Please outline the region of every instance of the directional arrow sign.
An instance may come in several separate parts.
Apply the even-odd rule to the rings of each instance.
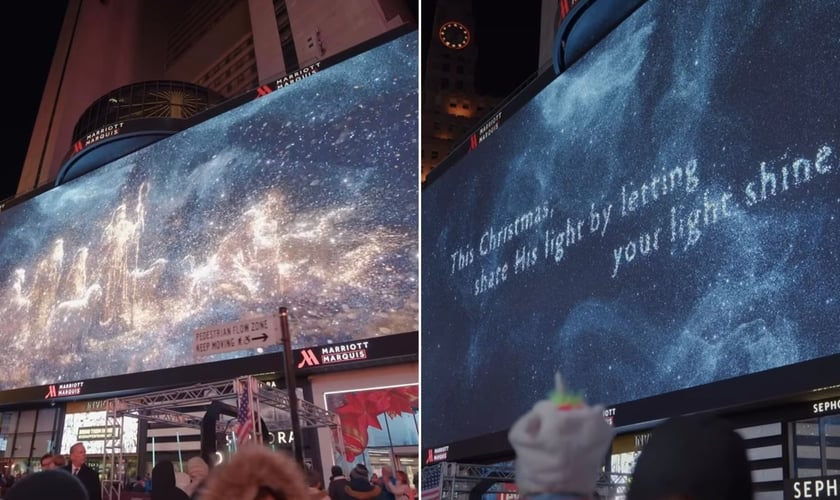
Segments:
[[[266,316],[262,317],[244,319],[239,321],[202,328],[193,333],[193,354],[198,357],[203,357],[225,352],[263,347],[275,344],[279,344],[281,340],[279,320],[279,316]]]

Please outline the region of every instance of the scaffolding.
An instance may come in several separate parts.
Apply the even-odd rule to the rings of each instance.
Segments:
[[[289,394],[285,391],[270,387],[252,376],[248,376],[131,396],[114,398],[107,401],[106,424],[107,431],[104,439],[103,462],[106,478],[102,483],[103,500],[119,500],[125,479],[122,439],[124,418],[132,418],[201,430],[203,418],[185,411],[200,406],[205,406],[218,401],[239,409],[240,403],[247,401],[252,425],[248,434],[258,443],[262,442],[262,424],[271,432],[291,428],[291,407]],[[340,426],[338,416],[305,400],[297,399],[297,411],[301,429],[309,428],[328,427],[335,430]],[[230,431],[230,422],[216,421],[216,432],[223,433]],[[332,432],[334,436],[340,436],[341,432]]]
[[[471,492],[482,483],[492,482],[484,491],[483,495],[507,495],[516,492],[514,485],[515,477],[515,472],[512,464],[481,465],[446,462],[441,464],[442,482],[442,497],[448,500],[469,500]]]
[[[518,492],[515,486],[515,470],[512,462],[501,464],[485,465],[444,462],[441,466],[441,496],[442,500],[469,500],[471,495],[478,486],[484,499],[489,494],[500,500],[513,500],[519,497]],[[602,472],[597,481],[595,489],[601,499],[622,500],[626,498],[630,474],[622,473]]]

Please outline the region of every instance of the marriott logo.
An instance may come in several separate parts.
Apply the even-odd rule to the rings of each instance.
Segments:
[[[297,366],[299,368],[317,366],[323,364],[332,364],[367,359],[368,341],[361,341],[344,344],[333,345],[317,348],[303,349],[301,352],[301,358]]]
[[[81,394],[83,385],[84,382],[72,382],[74,383],[54,384],[49,384],[47,393],[44,398],[45,399],[68,396],[73,396]]]

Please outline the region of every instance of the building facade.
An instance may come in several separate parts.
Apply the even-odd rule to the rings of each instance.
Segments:
[[[73,131],[86,109],[95,101],[115,89],[142,81],[167,80],[196,84],[229,98],[277,78],[346,50],[396,27],[415,21],[416,13],[410,3],[403,0],[354,0],[345,2],[268,0],[213,0],[209,2],[193,0],[128,2],[72,0],[69,4],[45,87],[17,190],[19,196],[49,184],[55,180],[72,146]]]
[[[270,428],[264,445],[291,452],[299,445],[305,465],[327,475],[332,465],[338,464],[348,473],[356,463],[364,463],[372,472],[386,465],[408,472],[410,479],[418,470],[418,425],[419,417],[417,339],[416,332],[387,337],[296,349],[292,357],[295,364],[296,393],[301,403],[320,407],[337,416],[342,427],[336,429],[304,427],[299,438],[291,428]],[[22,402],[5,404],[0,400],[0,474],[19,476],[39,470],[41,455],[48,453],[58,453],[68,457],[70,447],[77,442],[84,442],[89,457],[88,464],[107,477],[106,441],[109,429],[108,410],[112,397],[99,391],[90,391],[83,382],[75,388],[48,389],[44,402],[33,400],[42,396],[38,388],[22,391]],[[213,466],[223,463],[235,452],[234,429],[230,424],[225,432],[217,434],[215,448],[202,441],[202,431],[194,424],[208,413],[209,406],[200,402],[190,403],[188,385],[183,390],[173,389],[166,398],[184,404],[171,406],[152,405],[170,416],[171,420],[122,417],[119,428],[121,459],[126,477],[130,479],[150,473],[156,461],[167,460],[183,465],[192,456],[209,456]],[[284,370],[266,371],[260,362],[254,362],[251,374],[268,387],[286,390]],[[220,366],[205,373],[214,373],[219,377],[240,377],[242,370]],[[129,389],[130,394],[121,401],[143,399],[143,390]],[[187,372],[169,369],[169,378],[181,379]],[[263,407],[263,420],[272,422],[271,408]],[[219,422],[236,423],[233,416],[219,415]],[[162,388],[147,387],[147,391],[157,394]],[[371,413],[373,399],[381,406]]]
[[[429,37],[422,84],[421,164],[423,180],[445,157],[474,133],[481,134],[480,126],[493,122],[494,110],[511,96],[496,90],[489,91],[479,88],[477,72],[480,51],[485,60],[493,59],[494,72],[501,74],[509,69],[510,57],[529,58],[533,55],[514,53],[524,42],[500,43],[490,38],[504,39],[514,33],[527,38],[534,29],[539,32],[537,64],[530,70],[535,74],[551,68],[555,34],[562,18],[577,1],[571,0],[536,0],[525,6],[525,10],[539,14],[530,20],[528,14],[518,14],[516,21],[506,28],[510,33],[499,32],[505,25],[497,19],[504,8],[483,4],[479,5],[472,0],[436,1],[432,25],[424,27]],[[528,77],[523,77],[516,85],[523,84]],[[479,7],[483,10],[480,17],[475,10]],[[519,74],[519,68],[512,73]]]

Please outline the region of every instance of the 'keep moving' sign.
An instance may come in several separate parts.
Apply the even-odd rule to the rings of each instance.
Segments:
[[[260,348],[275,344],[279,344],[281,340],[278,315],[244,319],[234,322],[206,327],[196,330],[193,335],[193,353],[195,357],[205,357],[220,353],[239,350]]]

